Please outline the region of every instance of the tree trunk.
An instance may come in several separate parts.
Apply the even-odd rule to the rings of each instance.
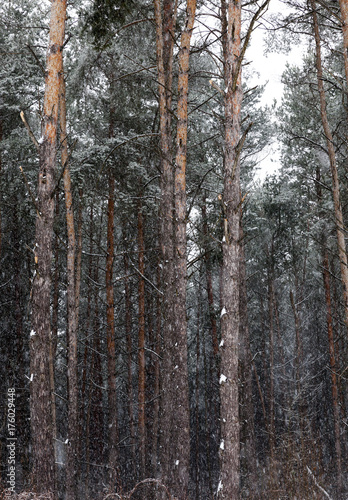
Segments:
[[[340,9],[341,13],[342,28],[343,40],[343,51],[345,70],[346,82],[348,86],[348,1],[346,0],[339,0]]]
[[[187,111],[190,44],[195,17],[196,0],[187,0],[185,28],[181,36],[181,44],[178,59],[179,70],[178,83],[178,91],[179,95],[177,110],[178,121],[177,125],[175,179],[174,185],[175,193],[175,241],[174,260],[175,264],[174,281],[174,330],[168,348],[165,353],[167,360],[166,366],[167,374],[171,374],[170,381],[172,388],[172,405],[175,405],[175,410],[172,414],[171,434],[166,441],[170,454],[167,464],[167,472],[168,482],[174,495],[180,498],[185,498],[188,493],[190,459],[189,406],[187,352],[186,290],[187,267],[186,256],[186,172],[187,150]]]
[[[127,368],[128,378],[127,383],[128,405],[128,410],[130,433],[132,465],[132,470],[135,478],[136,474],[135,438],[134,421],[133,398],[132,365],[133,361],[132,356],[132,323],[131,300],[131,295],[129,279],[129,258],[126,250],[124,254],[125,284],[125,328],[127,347]],[[126,237],[124,234],[125,248],[127,244]]]
[[[217,498],[235,500],[239,498],[239,408],[238,385],[238,358],[239,326],[240,322],[239,309],[240,267],[239,263],[240,229],[240,184],[239,177],[240,169],[237,148],[240,138],[240,117],[242,97],[241,74],[241,64],[238,64],[241,53],[241,1],[228,0],[228,17],[225,0],[221,1],[222,31],[226,34],[223,38],[225,93],[225,139],[224,162],[224,182],[223,199],[224,235],[222,244],[223,252],[222,290],[221,333],[221,373],[220,380],[221,414],[221,442],[220,447],[221,461],[220,478],[218,489]]]
[[[274,310],[273,299],[274,275],[271,263],[271,269],[268,270],[268,309],[269,331],[269,369],[270,373],[269,388],[269,436],[270,454],[272,477],[273,477],[275,453],[275,429],[274,384],[274,314],[273,316]],[[273,240],[272,243],[272,248],[270,258],[273,262]]]
[[[2,193],[1,184],[0,185],[0,256],[1,258],[2,242]],[[2,118],[0,114],[0,144],[2,143],[3,137],[3,131]],[[2,154],[0,151],[0,181],[1,183],[2,168]]]
[[[252,384],[252,358],[250,348],[250,342],[247,303],[248,299],[247,294],[246,266],[243,242],[240,248],[240,281],[241,281],[239,306],[240,314],[240,349],[239,356],[241,385],[240,394],[240,421],[242,422],[241,431],[241,442],[244,446],[241,450],[241,457],[244,461],[247,477],[246,481],[249,491],[249,496],[253,498],[257,497],[257,470],[254,419],[254,410]],[[240,232],[241,230],[241,241],[243,241],[243,228],[241,223]]]
[[[107,320],[107,354],[108,376],[108,413],[109,417],[108,426],[108,446],[109,458],[108,462],[109,468],[109,491],[114,493],[117,476],[117,445],[118,439],[117,416],[116,372],[115,330],[114,305],[113,274],[114,250],[114,204],[115,181],[113,173],[109,172],[109,190],[107,220],[107,248],[106,271]]]
[[[54,200],[51,196],[54,188],[54,178],[56,154],[57,130],[59,100],[60,78],[62,67],[62,54],[65,30],[66,0],[53,0],[51,7],[50,34],[49,45],[47,56],[45,89],[42,130],[42,141],[40,148],[39,169],[37,195],[37,202],[39,213],[36,220],[35,253],[36,272],[33,285],[32,296],[32,333],[30,343],[31,403],[32,470],[32,484],[38,493],[54,492],[54,473],[55,463],[52,433],[52,415],[51,410],[49,366],[50,321],[51,264],[52,256],[52,238],[54,214]]]
[[[322,255],[322,259],[323,277],[325,293],[329,349],[331,376],[332,397],[333,405],[334,427],[337,475],[337,488],[338,498],[341,498],[342,492],[342,456],[340,432],[340,417],[339,396],[337,376],[337,363],[336,359],[334,335],[333,314],[331,303],[330,276],[330,272],[328,256],[328,251],[325,245],[325,234],[321,234],[321,239],[323,244]],[[321,174],[319,166],[317,168],[316,177],[317,179],[316,188],[318,200],[320,217],[322,216],[323,209],[321,205],[322,203],[322,191],[320,183]]]
[[[89,239],[89,252],[87,278],[88,276],[87,285],[87,307],[84,328],[85,335],[84,336],[84,349],[82,369],[81,397],[80,414],[79,439],[80,449],[79,447],[80,464],[84,456],[87,461],[88,445],[88,441],[87,437],[88,433],[87,416],[90,407],[86,403],[86,392],[88,370],[89,350],[90,339],[92,330],[91,326],[92,320],[91,321],[92,297],[92,275],[93,231],[93,208],[91,205],[90,210]],[[86,488],[85,491],[86,496],[88,492],[88,477],[85,483]],[[83,449],[85,445],[86,454],[83,456]]]
[[[140,277],[139,280],[138,295],[139,313],[138,350],[138,418],[140,454],[141,479],[144,479],[146,472],[145,468],[146,460],[146,437],[145,414],[145,282],[144,278]],[[142,205],[140,201],[138,208],[138,264],[141,275],[144,276],[145,269],[144,260],[144,230],[142,209]]]
[[[68,242],[67,249],[67,328],[68,350],[68,434],[69,444],[67,448],[66,483],[66,496],[67,500],[72,500],[76,498],[77,492],[77,473],[78,443],[77,439],[78,433],[78,391],[77,368],[77,335],[76,312],[75,277],[75,249],[76,245],[72,193],[71,178],[68,163],[67,131],[66,126],[66,107],[65,80],[62,67],[60,99],[60,127],[61,159],[64,170],[63,176],[65,196],[67,231]]]
[[[335,355],[335,350],[333,326],[331,304],[330,281],[330,275],[327,249],[325,247],[323,258],[323,275],[325,291],[327,318],[327,323],[329,347],[332,394],[333,405],[334,427],[336,458],[337,480],[337,488],[338,498],[342,498],[342,458],[340,434],[340,412],[338,399],[338,389],[336,371],[337,371]]]
[[[182,449],[178,442],[181,433],[177,425],[176,418],[180,419],[182,411],[186,412],[186,401],[176,417],[173,408],[176,396],[176,381],[172,376],[180,373],[181,366],[186,364],[186,345],[184,352],[184,359],[178,363],[176,359],[184,342],[186,343],[186,337],[175,346],[177,336],[175,331],[174,294],[175,296],[174,281],[174,175],[172,157],[171,115],[171,98],[173,51],[175,9],[173,0],[165,0],[163,6],[163,20],[160,0],[154,0],[156,27],[156,48],[157,62],[160,123],[161,177],[160,228],[160,239],[162,259],[163,321],[162,331],[163,345],[162,377],[160,455],[160,464],[162,479],[177,497],[184,497],[188,483],[187,452],[180,456]],[[180,387],[180,396],[176,404],[182,405],[181,396],[188,397],[185,387]],[[188,424],[185,419],[179,426],[187,430],[184,445],[187,449]],[[183,378],[187,373],[187,368],[184,368]],[[176,357],[171,351],[174,347]]]
[[[195,495],[196,500],[199,500],[200,492],[200,470],[199,466],[200,452],[200,407],[199,403],[200,399],[200,340],[201,318],[201,302],[202,304],[201,280],[199,279],[198,289],[197,306],[197,316],[196,323],[197,321],[196,340],[196,363],[195,386],[195,454],[194,473]]]
[[[162,289],[163,293],[162,316],[163,359],[161,369],[162,376],[161,413],[159,460],[160,470],[164,483],[166,480],[170,450],[167,440],[171,432],[172,403],[171,390],[171,373],[167,367],[167,359],[170,367],[170,358],[166,353],[173,334],[173,245],[174,232],[173,221],[174,199],[174,177],[172,159],[171,116],[171,94],[173,45],[172,41],[173,35],[173,1],[165,0],[163,19],[162,20],[161,0],[154,0],[154,6],[156,26],[156,46],[159,104],[160,128],[161,172],[160,231],[160,239],[162,263]]]
[[[211,330],[213,350],[217,373],[219,370],[219,349],[217,331],[217,327],[215,311],[214,302],[212,279],[211,264],[211,255],[210,255],[208,239],[209,238],[208,231],[208,227],[206,207],[206,200],[204,199],[202,206],[203,233],[205,240],[205,260],[206,270],[207,290],[209,309],[209,314]]]
[[[83,221],[82,198],[82,191],[80,188],[79,193],[79,208],[78,212],[77,235],[76,258],[75,286],[75,294],[76,324],[77,332],[79,325],[79,316],[80,298],[81,280],[82,258],[82,227]]]
[[[154,362],[154,395],[153,418],[152,454],[151,458],[152,468],[155,474],[157,469],[158,451],[159,416],[160,378],[160,364],[159,360],[160,352],[161,319],[161,298],[159,294],[157,294],[156,301],[156,313],[155,336],[154,350],[156,354]],[[160,257],[157,264],[157,287],[160,288],[161,284],[161,278]]]
[[[56,407],[55,384],[55,363],[58,338],[58,326],[59,304],[59,282],[60,278],[59,265],[59,242],[58,235],[55,234],[53,247],[54,249],[54,275],[52,308],[51,333],[49,343],[49,363],[50,385],[52,412],[52,433],[55,452],[55,461],[57,461],[57,426]],[[55,198],[55,218],[58,222],[59,216],[59,191],[57,190]],[[57,483],[55,481],[55,488],[57,489]]]
[[[340,188],[337,167],[335,151],[333,143],[333,138],[329,124],[326,109],[326,99],[323,81],[323,75],[321,55],[321,49],[319,29],[316,11],[316,4],[315,0],[310,0],[311,7],[316,48],[316,63],[318,87],[320,98],[320,106],[322,123],[325,135],[331,170],[333,192],[334,210],[336,223],[338,250],[341,272],[341,277],[343,289],[343,299],[345,311],[345,322],[348,334],[348,264],[345,239],[344,234],[344,227],[342,209],[340,199]]]

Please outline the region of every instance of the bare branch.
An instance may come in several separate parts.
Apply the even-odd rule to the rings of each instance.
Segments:
[[[39,142],[37,140],[28,123],[26,119],[23,111],[21,111],[20,114],[20,116],[27,130],[29,135],[33,142],[38,152],[39,152],[40,148]]]

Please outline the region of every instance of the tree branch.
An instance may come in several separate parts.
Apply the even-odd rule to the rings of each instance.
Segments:
[[[38,152],[39,152],[40,148],[39,142],[37,140],[28,123],[26,119],[23,111],[21,111],[20,114],[20,116],[27,130],[29,135],[33,142]]]

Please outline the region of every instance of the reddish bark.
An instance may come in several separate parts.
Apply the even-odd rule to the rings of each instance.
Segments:
[[[185,498],[188,493],[189,472],[190,464],[190,449],[188,383],[187,348],[186,295],[187,264],[186,259],[186,173],[187,151],[187,113],[190,43],[195,18],[196,0],[187,0],[185,28],[181,36],[181,41],[178,59],[179,70],[178,81],[178,90],[176,152],[175,174],[174,179],[175,205],[175,242],[174,257],[175,269],[173,282],[174,286],[174,329],[165,354],[167,358],[166,365],[166,373],[170,374],[171,394],[171,405],[175,404],[176,410],[171,412],[171,432],[167,444],[171,450],[166,471],[167,482],[175,496],[179,498]]]
[[[158,450],[159,415],[160,377],[160,364],[159,360],[160,352],[161,319],[161,298],[159,294],[157,294],[156,301],[156,319],[155,330],[154,349],[155,353],[154,364],[154,390],[153,421],[152,453],[151,459],[152,469],[155,472],[157,468]],[[157,288],[160,289],[161,283],[161,275],[160,258],[157,267]]]
[[[167,360],[170,367],[170,357],[165,355],[169,347],[173,333],[173,290],[172,286],[173,280],[173,240],[174,232],[173,221],[174,199],[174,178],[171,147],[172,143],[171,132],[171,88],[167,87],[172,83],[172,68],[173,46],[164,48],[164,36],[168,44],[170,40],[169,34],[173,28],[173,23],[171,14],[173,7],[173,2],[169,0],[166,3],[165,23],[162,19],[161,0],[154,0],[154,4],[156,27],[156,46],[159,104],[160,128],[161,172],[160,233],[160,238],[162,265],[162,288],[163,292],[162,311],[162,327],[163,349],[162,376],[161,417],[160,451],[159,463],[164,482],[166,482],[166,477],[169,459],[170,449],[169,441],[171,430],[172,407],[171,382],[171,373],[167,367]]]
[[[52,415],[52,432],[55,451],[57,444],[56,440],[57,436],[56,402],[55,391],[55,362],[58,337],[58,324],[59,302],[59,281],[60,277],[59,266],[59,244],[58,235],[55,234],[53,247],[54,249],[54,260],[55,266],[54,270],[53,285],[52,315],[51,324],[51,334],[49,344],[49,362],[50,384],[51,395]],[[55,217],[57,221],[59,217],[59,192],[57,189],[55,200]],[[56,456],[56,450],[55,452],[55,458]]]
[[[66,496],[67,500],[73,500],[77,494],[77,471],[78,443],[77,439],[78,433],[78,391],[77,368],[77,334],[76,311],[75,278],[75,248],[76,244],[73,207],[71,179],[68,163],[67,131],[66,124],[66,108],[65,85],[64,75],[62,74],[61,78],[60,101],[60,130],[61,152],[61,159],[64,170],[63,176],[65,197],[67,232],[68,239],[67,252],[67,327],[68,351],[68,433],[69,445],[67,449],[66,486]]]
[[[46,66],[46,75],[42,132],[42,141],[40,149],[37,201],[39,213],[36,220],[35,249],[36,275],[33,283],[32,298],[32,332],[30,343],[31,400],[32,473],[32,484],[38,493],[54,492],[54,475],[55,464],[53,442],[49,366],[50,321],[51,264],[52,256],[52,238],[54,214],[54,200],[51,196],[54,188],[54,178],[56,154],[57,130],[59,100],[60,78],[62,67],[62,49],[64,40],[66,9],[66,0],[53,0],[51,6],[50,35]]]
[[[132,367],[133,360],[132,359],[132,322],[131,295],[129,279],[129,258],[126,250],[124,254],[125,284],[125,326],[127,346],[127,366],[128,378],[127,382],[128,404],[129,423],[131,440],[131,448],[133,469],[135,475],[136,460],[135,453],[135,437],[134,422],[133,399]]]
[[[343,37],[343,51],[345,70],[346,82],[348,86],[348,1],[346,0],[339,0],[340,9],[341,13],[342,31]]]
[[[224,218],[223,259],[222,282],[222,297],[221,338],[222,336],[220,391],[221,397],[221,436],[222,442],[220,447],[221,461],[220,478],[217,497],[232,500],[239,498],[239,408],[238,385],[238,354],[239,332],[239,297],[240,275],[239,263],[240,225],[240,187],[239,174],[240,170],[238,154],[236,150],[240,137],[240,117],[242,97],[240,54],[241,54],[241,2],[232,0],[228,1],[228,13],[226,13],[226,5],[224,0],[221,4],[223,40],[225,90],[225,135],[223,204]]]
[[[141,277],[139,278],[138,295],[139,312],[138,351],[138,420],[140,447],[141,480],[145,477],[146,449],[146,437],[145,414],[145,280]],[[142,276],[144,276],[145,269],[144,260],[144,233],[142,207],[141,203],[139,203],[138,212],[138,260],[139,270]]]
[[[333,404],[334,426],[336,458],[337,478],[337,487],[339,498],[341,498],[342,492],[342,457],[340,431],[340,414],[338,388],[336,370],[335,347],[333,327],[331,304],[330,281],[330,277],[328,257],[327,249],[325,249],[323,257],[323,277],[324,281],[326,305],[329,349],[331,376],[332,398]]]

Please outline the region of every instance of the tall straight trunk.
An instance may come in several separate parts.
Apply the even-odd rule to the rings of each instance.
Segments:
[[[320,106],[322,123],[326,139],[331,171],[335,219],[336,223],[338,250],[340,264],[342,285],[343,289],[343,298],[345,313],[345,322],[348,334],[348,264],[344,231],[344,226],[342,210],[340,199],[340,189],[336,158],[332,135],[326,111],[326,99],[323,81],[324,81],[323,74],[321,54],[321,48],[319,28],[316,10],[316,4],[315,0],[310,0],[310,4],[312,9],[312,14],[314,33],[316,48],[316,63],[318,87],[320,98]]]
[[[139,327],[138,334],[138,426],[140,446],[140,454],[141,480],[145,477],[146,472],[145,468],[146,458],[146,437],[145,414],[145,380],[146,376],[145,371],[145,280],[141,276],[139,279],[138,294],[138,302],[139,312],[138,323]],[[138,264],[141,275],[144,276],[145,269],[144,258],[144,229],[142,209],[142,204],[140,201],[138,208]]]
[[[290,298],[291,306],[293,311],[295,326],[295,343],[296,347],[295,362],[295,372],[296,384],[297,396],[300,400],[301,385],[300,376],[300,369],[302,354],[301,342],[300,327],[299,316],[298,311],[296,306],[296,302],[292,289],[290,292]]]
[[[77,494],[77,485],[78,431],[78,391],[77,368],[77,335],[75,285],[75,249],[76,245],[72,193],[71,178],[68,163],[67,131],[66,126],[66,107],[65,80],[62,67],[60,98],[60,127],[61,159],[64,170],[63,176],[65,197],[67,232],[68,241],[67,250],[67,328],[68,350],[68,433],[69,445],[67,449],[66,484],[66,496],[67,500],[73,500]]]
[[[172,431],[173,398],[171,378],[172,374],[172,362],[170,352],[174,328],[173,287],[174,267],[174,227],[173,223],[174,203],[174,173],[172,157],[171,110],[173,52],[174,0],[164,0],[162,16],[161,0],[154,0],[154,6],[156,26],[156,48],[158,83],[160,129],[161,170],[160,231],[160,238],[162,265],[162,289],[163,293],[162,314],[163,359],[161,369],[161,402],[160,417],[161,421],[160,428],[159,467],[163,482],[169,482],[169,474],[174,467],[171,462],[171,447],[169,443]]]
[[[133,361],[132,356],[132,323],[131,300],[131,293],[129,279],[129,258],[126,250],[124,254],[125,285],[125,328],[127,347],[127,370],[128,376],[127,383],[128,405],[128,411],[130,432],[131,444],[132,470],[135,478],[136,470],[135,445],[134,415],[133,404],[133,388],[132,365]],[[126,236],[123,237],[126,243]]]
[[[240,268],[239,262],[240,256],[240,168],[237,148],[240,138],[240,118],[242,97],[241,74],[241,66],[239,59],[241,55],[241,0],[228,0],[228,12],[226,12],[226,1],[222,0],[221,4],[222,24],[222,29],[225,34],[223,41],[225,91],[225,137],[224,160],[224,182],[223,199],[224,235],[222,244],[223,254],[222,287],[221,340],[221,369],[220,384],[221,406],[221,440],[220,451],[221,459],[220,478],[217,497],[232,500],[239,498],[239,470],[240,466],[239,449],[239,412],[238,379],[239,308]]]
[[[268,270],[268,309],[269,331],[269,369],[270,373],[269,386],[269,441],[270,449],[271,469],[273,473],[275,450],[275,429],[274,384],[274,306],[273,301],[274,273],[271,264],[271,270]],[[272,243],[272,249],[270,257],[273,261],[273,240]]]
[[[81,189],[79,191],[79,208],[78,212],[77,233],[76,258],[75,284],[75,293],[76,325],[77,331],[79,324],[79,315],[80,297],[81,281],[82,259],[82,229],[83,219],[82,196],[83,193]]]
[[[158,451],[158,442],[159,420],[159,416],[160,376],[160,364],[159,360],[160,352],[161,318],[161,299],[159,294],[157,294],[156,301],[156,312],[155,335],[154,351],[156,352],[154,363],[154,394],[153,417],[153,425],[152,448],[152,454],[151,459],[152,469],[155,473],[157,467]],[[157,288],[160,288],[161,284],[161,276],[160,257],[159,255],[157,266]]]
[[[167,446],[170,452],[167,462],[167,481],[171,488],[173,494],[179,498],[186,498],[188,491],[190,461],[189,402],[187,351],[186,291],[187,268],[186,255],[186,173],[187,151],[187,122],[188,80],[190,48],[191,37],[195,18],[196,0],[187,0],[185,28],[181,36],[181,43],[178,58],[179,71],[178,80],[178,90],[176,154],[174,186],[175,192],[175,240],[174,259],[175,267],[173,285],[174,283],[174,328],[170,342],[170,349],[166,351],[167,362],[166,367],[167,373],[171,373],[171,394],[172,402],[176,408],[172,415],[171,431],[167,438]]]
[[[343,51],[345,70],[346,83],[348,86],[348,1],[346,0],[339,0],[340,9],[341,13],[342,31],[343,37]]]
[[[107,356],[108,378],[108,414],[109,418],[108,427],[108,451],[109,455],[108,459],[109,471],[109,489],[111,493],[115,489],[117,474],[117,446],[118,438],[117,415],[116,371],[115,331],[114,304],[113,273],[114,251],[114,211],[115,179],[113,174],[110,170],[109,175],[109,188],[107,218],[107,247],[106,270],[106,287],[107,309]]]
[[[240,348],[239,357],[241,385],[240,394],[240,419],[242,423],[241,432],[241,440],[244,446],[241,450],[241,455],[244,460],[244,464],[246,468],[247,480],[251,497],[257,496],[257,473],[256,452],[254,419],[254,410],[252,384],[252,359],[250,347],[249,324],[248,322],[246,266],[244,248],[243,242],[240,249],[240,282],[241,280],[239,307],[240,313]],[[241,237],[241,241],[243,241],[243,229],[242,222],[240,227]]]
[[[198,289],[197,306],[197,316],[196,323],[197,321],[196,340],[196,362],[195,385],[195,451],[194,474],[195,494],[196,500],[199,500],[200,490],[200,472],[199,468],[200,448],[200,413],[199,409],[200,391],[200,340],[201,318],[201,304],[202,300],[201,285],[201,280],[199,279]]]
[[[205,481],[208,482],[208,486],[210,495],[210,499],[214,497],[212,474],[211,447],[211,420],[210,416],[211,410],[210,402],[211,384],[208,380],[209,368],[209,358],[207,354],[206,343],[206,339],[203,337],[201,342],[202,346],[203,365],[204,373],[204,430],[205,444],[204,442],[206,457],[206,464]]]
[[[212,341],[214,356],[216,364],[217,372],[218,370],[219,361],[218,363],[219,349],[217,331],[217,325],[215,313],[213,290],[212,278],[211,265],[211,257],[209,249],[208,240],[208,227],[206,205],[206,200],[204,199],[202,206],[203,233],[205,240],[206,245],[205,252],[206,277],[207,285],[207,290],[209,310],[210,325],[211,329]]]
[[[172,291],[171,287],[173,276],[173,236],[174,232],[173,223],[174,197],[174,177],[172,157],[171,114],[171,98],[173,47],[173,21],[174,13],[172,0],[165,0],[164,7],[163,22],[162,17],[161,0],[154,0],[154,4],[156,27],[156,48],[158,79],[160,128],[161,175],[160,227],[160,239],[163,268],[162,272],[163,288],[163,309],[165,337],[171,337],[173,316],[172,305]]]
[[[35,251],[36,272],[32,292],[32,334],[30,340],[31,403],[32,471],[32,484],[38,493],[54,492],[54,471],[55,463],[52,433],[52,417],[51,408],[49,366],[47,362],[49,358],[50,324],[51,263],[52,257],[52,238],[54,214],[54,199],[52,195],[54,187],[59,99],[60,79],[62,68],[62,54],[65,30],[66,0],[53,0],[51,6],[50,32],[46,66],[46,75],[42,130],[42,141],[40,146],[37,197],[37,202],[39,213],[36,220]]]
[[[52,434],[55,452],[55,461],[57,461],[57,428],[56,407],[55,384],[55,362],[58,337],[58,325],[59,303],[59,281],[60,277],[59,266],[59,241],[57,233],[55,233],[53,246],[54,258],[53,294],[52,305],[51,333],[49,343],[49,363],[50,385],[51,396],[52,418]],[[55,198],[55,217],[57,221],[59,217],[59,191],[57,190]]]
[[[13,380],[14,387],[21,388],[25,386],[26,356],[26,352],[24,344],[24,312],[22,290],[22,272],[23,268],[22,264],[20,251],[14,253],[14,267],[15,271],[14,282],[14,315],[16,328],[16,332],[14,341],[16,353],[12,359],[16,361],[14,373],[9,380]],[[17,429],[21,429],[18,439],[17,446],[22,450],[19,459],[24,471],[28,471],[29,461],[29,455],[28,442],[29,434],[27,424],[28,413],[27,412],[27,399],[26,392],[21,390],[17,392],[16,413],[16,423]],[[20,220],[18,216],[18,206],[14,206],[14,223],[13,240],[14,248],[20,249],[20,239],[21,235]]]
[[[104,454],[104,396],[102,388],[103,386],[103,372],[101,346],[101,324],[99,312],[99,295],[97,287],[94,294],[94,320],[93,328],[94,334],[91,359],[90,378],[89,389],[90,387],[88,417],[88,453],[91,458],[87,460],[88,470],[91,463],[104,463],[105,459]],[[96,267],[94,279],[97,282],[99,272]],[[102,475],[99,469],[93,474],[95,479],[97,474]],[[98,266],[99,257],[95,265]]]
[[[340,418],[339,395],[337,376],[337,363],[335,350],[334,331],[333,316],[330,285],[330,271],[328,255],[328,251],[325,245],[325,235],[322,233],[321,238],[323,243],[322,256],[322,260],[323,278],[325,293],[327,324],[331,377],[334,424],[335,445],[336,457],[337,481],[337,488],[338,498],[341,498],[342,492],[342,456],[340,432]],[[321,216],[323,211],[322,204],[322,191],[320,183],[320,179],[321,175],[319,167],[317,167],[316,178],[317,179],[316,188],[320,214]]]
[[[323,255],[323,277],[324,281],[326,305],[329,349],[331,376],[332,397],[333,403],[334,429],[336,458],[337,488],[338,498],[341,498],[342,494],[342,456],[340,434],[340,414],[338,390],[336,371],[337,371],[335,355],[335,347],[333,325],[331,304],[330,281],[330,275],[327,249],[325,248]]]
[[[85,422],[86,418],[86,407],[89,408],[86,404],[86,390],[88,370],[89,346],[89,341],[91,334],[91,318],[92,296],[92,275],[93,231],[93,208],[91,205],[90,210],[89,239],[89,249],[87,291],[87,307],[84,328],[85,335],[84,336],[84,349],[82,369],[81,397],[80,414],[79,437],[79,449],[80,463],[82,462],[84,446],[86,449],[87,453],[87,441],[86,437],[88,429]],[[88,481],[86,481],[86,486],[88,489]]]
[[[0,256],[1,258],[2,240],[2,189],[0,188]],[[0,114],[0,144],[2,143],[3,137],[3,129],[2,118]],[[0,182],[1,182],[2,168],[2,155],[0,151]],[[1,184],[0,183],[0,187],[1,187]]]
[[[90,478],[90,469],[91,463],[105,463],[103,450],[104,446],[104,409],[105,405],[103,399],[102,388],[103,384],[102,365],[100,349],[101,323],[99,304],[99,288],[94,286],[93,301],[94,308],[91,314],[91,328],[93,338],[89,344],[91,345],[90,365],[88,380],[88,400],[86,416],[86,436],[85,440],[86,458],[86,498],[89,498]],[[92,250],[96,231],[97,233],[95,248],[100,248],[103,224],[103,212],[101,214],[99,223],[93,224],[93,210],[91,206],[90,219],[90,226],[91,230],[90,239],[90,249]],[[94,267],[90,261],[90,271],[91,273],[93,268],[93,276],[90,274],[93,282],[98,284],[99,280],[100,257],[97,255],[95,259]],[[94,480],[98,473],[98,468],[93,475]],[[96,228],[93,233],[93,228]]]

